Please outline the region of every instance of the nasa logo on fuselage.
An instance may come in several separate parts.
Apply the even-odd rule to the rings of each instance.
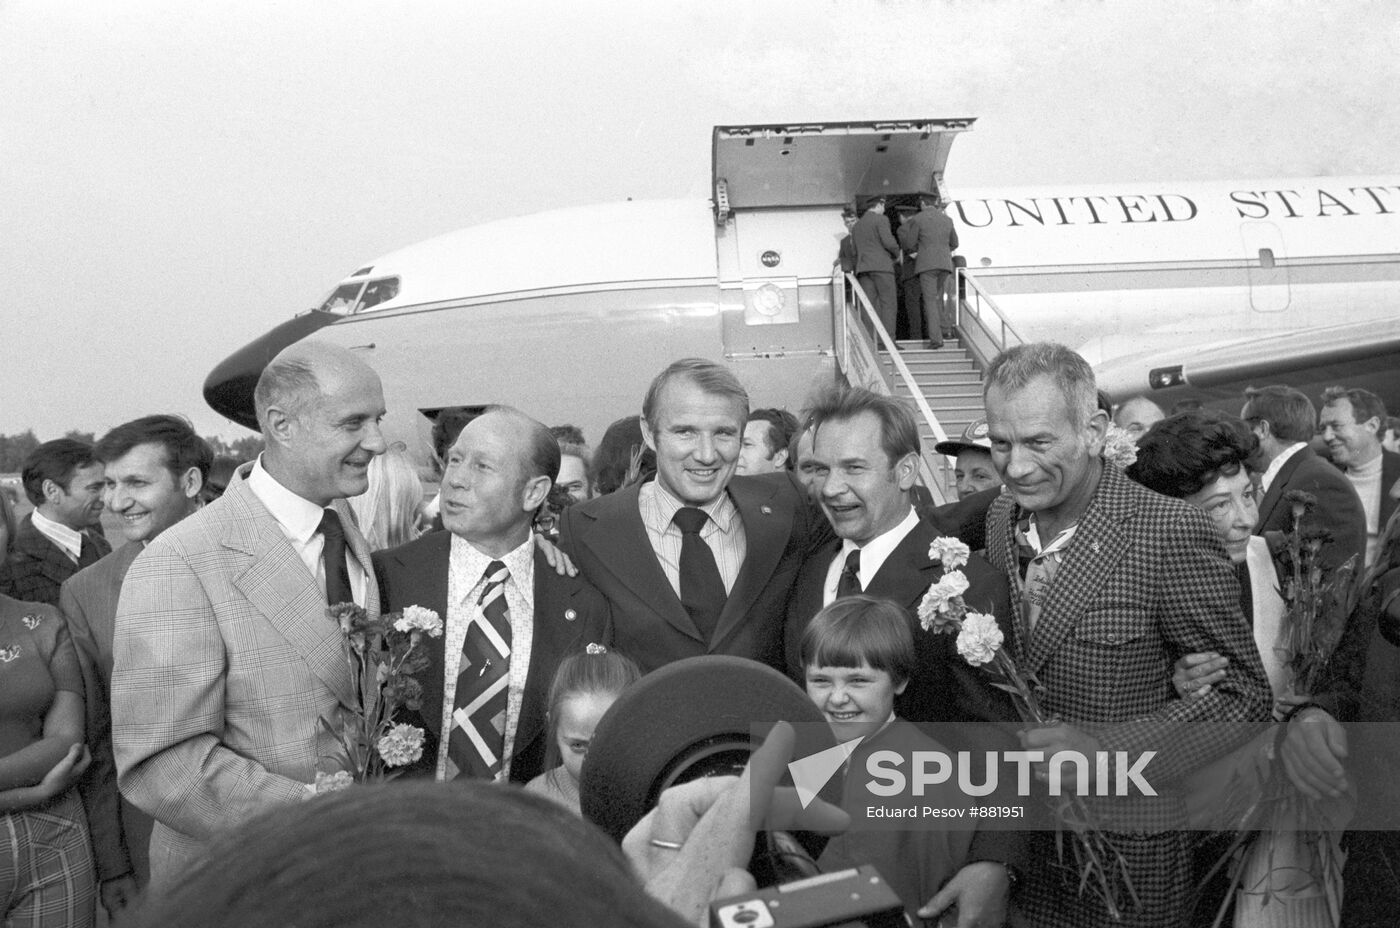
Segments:
[[[760,261],[764,267],[771,268],[778,266],[781,262],[782,258],[779,252],[775,250],[769,249],[761,253],[760,257]]]

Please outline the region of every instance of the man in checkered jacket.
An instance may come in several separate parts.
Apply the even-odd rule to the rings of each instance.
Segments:
[[[1128,908],[1123,922],[1112,922],[1106,907],[1091,892],[1079,893],[1076,871],[1057,865],[1052,834],[1037,835],[1044,853],[1030,855],[1044,864],[1026,874],[1019,902],[1033,926],[1182,926],[1188,919],[1192,880],[1183,802],[1174,790],[1181,778],[1249,735],[1249,723],[1269,719],[1270,695],[1231,565],[1205,513],[1140,487],[1101,457],[1108,418],[1096,408],[1094,374],[1082,357],[1060,345],[1043,343],[1018,346],[1000,355],[988,369],[985,394],[994,463],[1008,488],[988,513],[987,557],[1007,575],[1020,606],[1012,649],[1018,667],[1039,679],[1043,712],[1063,722],[1024,733],[1025,748],[1051,756],[1059,750],[1156,755],[1139,771],[1159,795],[1090,800],[1112,842],[1124,858],[1141,906]],[[1172,687],[1172,666],[1182,654],[1212,650],[1229,657],[1229,675],[1202,700],[1182,700]]]

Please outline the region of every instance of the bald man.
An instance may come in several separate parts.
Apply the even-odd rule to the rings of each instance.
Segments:
[[[366,492],[368,463],[386,449],[379,422],[385,411],[380,380],[373,370],[346,349],[312,342],[289,347],[270,362],[257,383],[254,406],[267,448],[256,462],[244,466],[221,498],[156,536],[133,563],[122,586],[115,624],[112,687],[113,741],[121,793],[156,820],[150,843],[151,886],[159,887],[195,859],[215,836],[267,809],[300,801],[313,792],[318,762],[336,756],[336,744],[318,722],[356,704],[339,627],[327,617],[327,605],[353,600],[377,616],[380,599],[366,545],[343,498]]]
[[[1145,396],[1135,396],[1123,402],[1113,414],[1113,423],[1127,432],[1135,443],[1153,424],[1166,418],[1166,414],[1160,406]]]

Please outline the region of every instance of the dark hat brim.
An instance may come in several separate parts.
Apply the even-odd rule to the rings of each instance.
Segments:
[[[713,655],[678,661],[658,669],[627,688],[599,722],[593,734],[581,773],[580,802],[582,814],[618,841],[651,809],[663,783],[675,779],[676,772],[694,758],[726,749],[747,751],[758,743],[776,721],[792,722],[797,732],[796,757],[804,757],[835,745],[835,740],[819,709],[796,683],[764,664],[742,658]]]
[[[965,450],[975,450],[990,454],[991,450],[989,446],[980,445],[973,442],[951,439],[935,444],[934,449],[935,453],[951,456],[955,456]]]

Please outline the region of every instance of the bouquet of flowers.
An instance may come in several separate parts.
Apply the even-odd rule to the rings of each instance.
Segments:
[[[1268,754],[1262,789],[1248,796],[1232,795],[1230,807],[1236,810],[1235,837],[1205,880],[1226,865],[1230,866],[1231,882],[1214,924],[1220,924],[1235,890],[1262,897],[1266,905],[1275,898],[1296,899],[1319,895],[1326,899],[1330,924],[1340,924],[1342,869],[1345,857],[1336,840],[1342,828],[1335,801],[1311,799],[1293,787],[1275,750],[1286,730],[1279,728],[1273,751]],[[1278,555],[1283,567],[1282,595],[1287,608],[1280,651],[1290,671],[1290,692],[1305,697],[1314,693],[1320,685],[1358,598],[1354,557],[1327,575],[1318,556],[1331,537],[1325,529],[1304,527],[1303,518],[1317,504],[1313,495],[1295,489],[1284,495],[1294,522]],[[1251,789],[1242,777],[1231,788],[1236,794]],[[1249,863],[1254,848],[1263,847],[1262,862]]]
[[[1044,714],[1035,695],[1038,684],[1032,675],[1022,673],[1004,646],[1004,637],[994,616],[971,611],[962,597],[970,585],[960,568],[967,563],[971,553],[967,545],[953,538],[940,537],[931,544],[928,557],[945,568],[941,577],[925,594],[917,612],[924,631],[956,635],[956,650],[970,666],[980,667],[993,676],[992,686],[1009,693],[1022,721],[1036,727],[1058,725]],[[1057,847],[1060,865],[1065,866],[1066,831],[1081,894],[1087,889],[1095,894],[1115,921],[1121,920],[1127,907],[1139,908],[1139,901],[1124,859],[1100,827],[1084,798],[1071,789],[1051,798],[1057,818]]]
[[[322,717],[320,723],[337,741],[337,771],[317,773],[316,792],[340,790],[354,783],[392,780],[399,772],[390,770],[417,762],[422,756],[425,733],[416,726],[394,722],[400,709],[419,710],[423,687],[412,675],[425,669],[429,658],[420,645],[424,636],[439,637],[444,626],[436,611],[417,606],[371,618],[365,609],[353,603],[338,603],[328,608],[327,615],[338,624],[344,636],[344,650],[356,691],[356,708],[340,714],[338,723]]]

